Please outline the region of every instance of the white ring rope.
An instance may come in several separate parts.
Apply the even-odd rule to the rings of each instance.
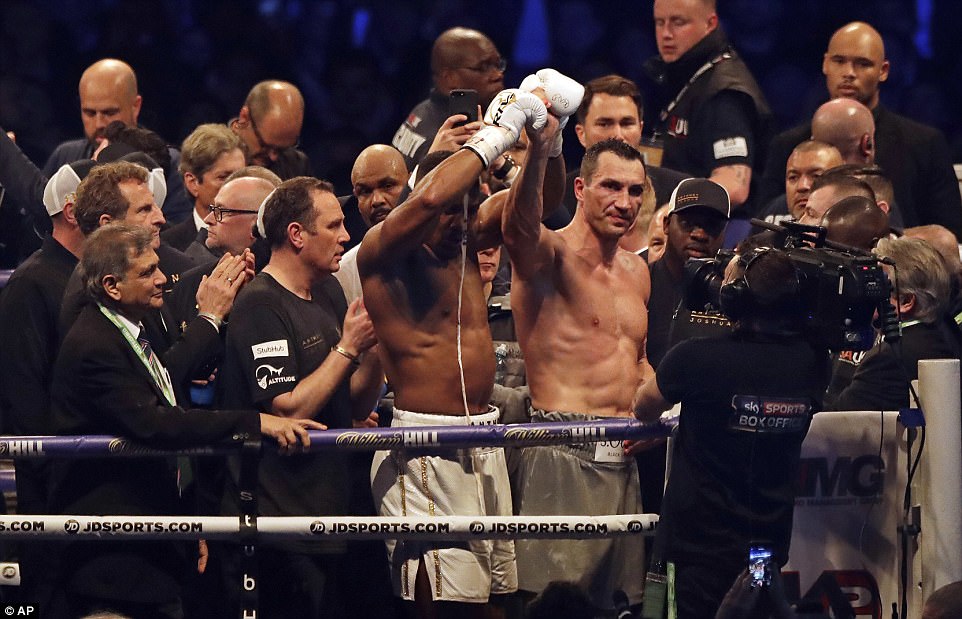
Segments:
[[[538,539],[596,539],[626,535],[653,535],[659,519],[656,514],[599,516],[456,516],[425,518],[403,517],[256,517],[256,533],[258,537],[354,540],[414,539],[422,540]],[[242,529],[246,532],[255,527],[254,518],[242,522],[243,516],[175,516],[0,515],[0,539],[132,539],[151,540],[174,539],[238,539]]]

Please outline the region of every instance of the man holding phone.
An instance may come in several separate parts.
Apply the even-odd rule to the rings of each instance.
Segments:
[[[504,88],[503,80],[506,64],[493,42],[481,32],[457,26],[445,31],[435,40],[431,54],[431,68],[433,87],[429,97],[413,108],[392,139],[392,145],[402,153],[409,172],[426,155],[440,130],[448,129],[444,137],[447,143],[433,150],[456,150],[480,128],[478,106],[485,110],[496,94]],[[456,115],[464,115],[465,118],[451,119]]]

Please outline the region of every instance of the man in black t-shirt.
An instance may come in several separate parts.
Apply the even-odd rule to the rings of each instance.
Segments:
[[[735,260],[726,272],[726,286],[722,290],[721,306],[737,326],[731,334],[682,342],[664,357],[653,379],[640,386],[634,410],[638,418],[651,421],[677,401],[682,406],[672,466],[655,547],[655,562],[673,562],[677,610],[679,619],[713,617],[726,593],[746,566],[750,543],[763,542],[771,548],[774,563],[780,566],[787,562],[793,516],[794,488],[802,442],[828,380],[829,362],[827,351],[814,349],[799,335],[797,309],[800,304],[797,274],[788,256],[776,250],[760,249]]]
[[[371,411],[379,381],[364,382],[367,371],[358,370],[363,354],[375,343],[372,325],[360,300],[347,307],[341,288],[330,274],[337,270],[347,235],[341,210],[330,184],[311,177],[299,177],[281,184],[262,207],[258,225],[273,250],[269,264],[246,287],[235,303],[219,387],[222,405],[249,409],[284,417],[314,419],[333,429],[352,426],[352,394],[365,403],[357,409]],[[345,547],[344,543],[311,541],[263,542],[257,556],[261,581],[260,608],[266,616],[304,617],[343,616],[339,578]],[[347,515],[351,497],[346,455],[333,451],[292,458],[278,458],[266,452],[260,461],[257,497],[260,516]],[[238,471],[234,464],[224,501],[227,513],[238,513],[236,484]]]

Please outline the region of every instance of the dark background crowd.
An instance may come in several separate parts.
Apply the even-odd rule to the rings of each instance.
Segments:
[[[59,142],[82,135],[78,111],[77,78],[93,61],[106,57],[123,58],[135,69],[144,101],[140,122],[177,146],[200,122],[223,122],[235,115],[252,84],[269,78],[289,80],[299,87],[307,103],[300,147],[308,154],[317,174],[345,190],[356,154],[369,143],[388,143],[407,111],[425,96],[431,84],[427,60],[432,42],[445,29],[459,24],[486,32],[508,60],[505,85],[515,85],[531,70],[550,65],[582,82],[613,71],[632,79],[644,89],[652,85],[642,71],[643,62],[656,53],[650,4],[602,0],[490,0],[486,2],[410,0],[92,0],[81,3],[64,0],[6,0],[0,4],[0,126],[16,133],[19,146],[39,165]],[[869,20],[881,33],[893,69],[880,97],[888,108],[944,131],[956,162],[962,160],[962,65],[958,61],[957,33],[962,29],[962,7],[953,0],[807,0],[725,0],[717,6],[724,28],[759,82],[773,110],[778,131],[805,121],[826,97],[820,62],[828,39],[837,27],[854,20]],[[571,164],[581,155],[575,140],[566,142]]]

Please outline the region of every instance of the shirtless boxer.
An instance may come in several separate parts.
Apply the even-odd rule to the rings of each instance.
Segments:
[[[542,98],[520,90],[508,90],[496,97],[486,117],[495,124],[486,125],[461,148],[433,167],[428,158],[421,162],[420,178],[409,198],[369,231],[359,251],[357,262],[365,300],[379,340],[383,367],[396,393],[393,426],[490,424],[498,421],[498,411],[489,409],[495,364],[476,251],[499,243],[504,195],[488,199],[480,208],[466,206],[483,170],[517,141],[522,129],[539,130],[548,117]],[[378,452],[372,468],[372,489],[381,515],[425,516],[438,515],[511,515],[510,494],[502,449],[437,450],[438,455],[409,454],[402,451]],[[420,616],[432,616],[443,608],[462,615],[467,611],[480,615],[490,594],[509,593],[517,588],[513,543],[481,540],[467,543],[429,544],[402,541],[387,542],[396,592],[406,600],[415,600]],[[549,175],[560,203],[564,174],[561,156],[554,156]],[[580,100],[581,86],[566,78],[564,84],[577,86],[573,112]],[[430,602],[473,602],[453,608],[434,605]]]
[[[504,242],[511,257],[514,276],[512,293],[517,335],[525,357],[532,400],[532,421],[577,421],[609,417],[631,417],[632,396],[643,378],[653,373],[645,355],[650,282],[644,259],[617,245],[638,214],[644,195],[646,171],[639,151],[621,141],[609,139],[589,147],[574,186],[578,206],[571,224],[560,231],[550,231],[540,223],[542,207],[541,180],[545,167],[550,127],[541,132],[529,131],[529,162],[510,191],[503,218]],[[640,513],[639,480],[634,460],[626,457],[620,445],[595,444],[523,449],[519,514],[621,514]],[[541,592],[553,579],[573,580],[586,590],[598,608],[611,608],[611,593],[618,588],[626,592],[632,605],[641,601],[644,541],[639,537],[588,541],[520,540],[516,543],[520,589]]]

